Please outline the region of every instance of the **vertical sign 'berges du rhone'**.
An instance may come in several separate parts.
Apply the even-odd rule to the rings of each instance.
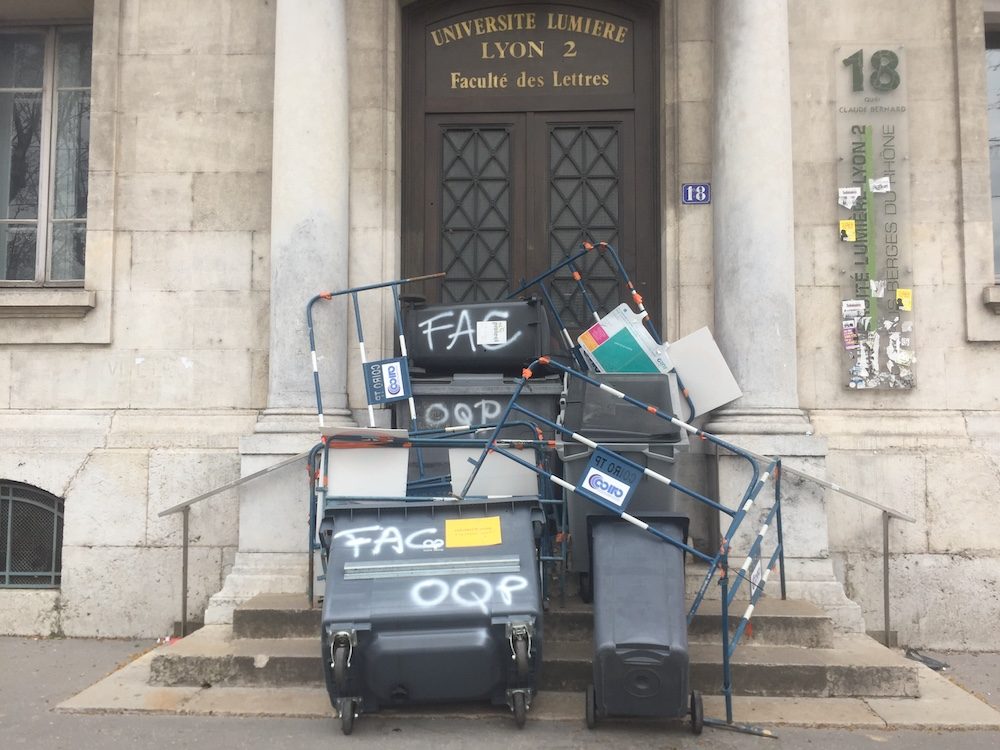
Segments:
[[[838,195],[829,195],[829,201],[838,203],[838,222],[830,230],[837,263],[831,265],[840,270],[841,296],[839,303],[841,330],[830,332],[842,340],[845,385],[853,389],[910,389],[915,385],[914,307],[920,300],[913,295],[910,238],[910,191],[906,60],[902,46],[881,44],[864,47],[842,47],[835,50],[837,105]]]

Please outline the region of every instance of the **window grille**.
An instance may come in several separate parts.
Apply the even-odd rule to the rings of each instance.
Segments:
[[[40,489],[18,483],[0,482],[0,588],[50,588],[60,586],[64,501]]]

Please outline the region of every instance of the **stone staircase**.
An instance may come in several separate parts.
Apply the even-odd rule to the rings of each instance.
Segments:
[[[830,617],[810,603],[765,597],[759,601],[752,622],[752,630],[743,640],[732,661],[734,691],[737,695],[796,697],[918,697],[917,665],[862,634],[836,634]],[[319,646],[320,608],[309,608],[304,594],[261,594],[234,610],[232,624],[207,625],[154,658],[150,668],[150,683],[161,686],[272,687],[323,687],[323,674]],[[569,595],[564,605],[554,599],[544,616],[545,642],[540,691],[582,692],[591,680],[592,636],[592,608]],[[705,600],[689,630],[692,687],[709,695],[721,693],[720,601]],[[737,604],[729,618],[734,628],[744,609]]]

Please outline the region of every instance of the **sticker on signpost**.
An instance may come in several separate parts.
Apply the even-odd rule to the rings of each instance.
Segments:
[[[406,358],[395,358],[384,360],[368,362],[363,364],[368,405],[377,406],[407,399],[412,395]]]
[[[589,499],[617,511],[624,511],[643,477],[644,470],[642,466],[608,450],[598,447],[594,452],[576,488],[576,492]]]

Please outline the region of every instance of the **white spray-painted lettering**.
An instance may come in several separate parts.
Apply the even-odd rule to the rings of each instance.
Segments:
[[[344,538],[344,545],[353,551],[353,558],[359,558],[362,546],[372,545],[371,556],[379,556],[385,546],[400,556],[406,549],[421,551],[436,551],[444,548],[444,539],[431,536],[439,533],[437,528],[426,528],[415,531],[404,537],[396,526],[373,525],[342,530],[334,534],[333,539]]]
[[[418,326],[427,339],[427,346],[429,351],[435,351],[435,332],[447,332],[447,342],[446,351],[451,351],[459,340],[464,337],[467,341],[471,352],[476,352],[476,325],[467,309],[462,309],[458,315],[457,323],[453,321],[456,314],[454,310],[445,311],[419,322]],[[483,349],[493,351],[507,347],[521,336],[522,332],[518,330],[514,335],[507,338],[504,342],[482,344]],[[492,320],[507,320],[510,312],[503,310],[489,310],[480,320],[484,322]],[[435,325],[438,321],[442,321],[440,325]]]
[[[433,402],[423,409],[422,426],[430,428],[459,425],[478,424],[487,424],[492,423],[498,419],[502,410],[501,402],[491,399],[485,399],[472,403],[459,402],[449,405],[442,402]]]
[[[528,581],[521,575],[506,575],[495,584],[486,578],[469,577],[450,582],[440,578],[430,578],[417,582],[411,589],[411,601],[417,606],[423,608],[431,608],[439,606],[449,599],[460,607],[477,608],[485,614],[489,613],[488,603],[497,595],[507,607],[513,603],[514,593],[524,590],[528,587]]]

